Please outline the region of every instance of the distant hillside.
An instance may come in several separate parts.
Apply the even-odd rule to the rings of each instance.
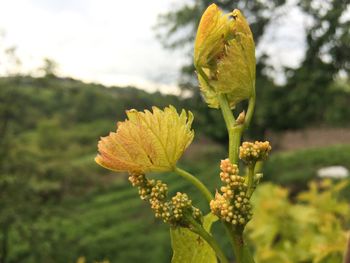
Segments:
[[[17,113],[21,116],[21,121],[15,117],[18,115],[11,116],[11,121],[17,122],[21,128],[29,129],[34,128],[41,120],[54,117],[60,119],[64,119],[64,123],[76,123],[89,122],[104,119],[114,120],[123,119],[125,110],[132,108],[139,109],[150,108],[153,104],[162,107],[172,104],[177,106],[181,106],[180,100],[175,96],[167,95],[163,95],[158,92],[151,94],[141,90],[131,87],[124,88],[116,87],[108,88],[98,84],[87,84],[78,80],[63,78],[49,77],[43,78],[21,77],[13,77],[11,78],[0,78],[1,102],[6,103],[11,102],[12,106],[21,106]]]
[[[50,76],[41,78],[35,78],[27,76],[12,77],[0,78],[0,102],[3,107],[7,107],[6,105],[17,109],[10,113],[0,112],[0,116],[13,123],[18,129],[23,130],[35,129],[41,121],[53,118],[65,126],[102,121],[114,122],[125,118],[125,110],[133,108],[138,110],[149,109],[153,106],[162,108],[171,104],[175,106],[178,110],[184,108],[192,111],[195,116],[194,127],[197,131],[215,139],[226,140],[226,131],[221,118],[219,110],[209,110],[201,98],[182,98],[172,95],[165,95],[158,92],[151,93],[132,87],[108,87],[98,84],[85,83],[78,80],[67,78],[58,78],[54,76]]]

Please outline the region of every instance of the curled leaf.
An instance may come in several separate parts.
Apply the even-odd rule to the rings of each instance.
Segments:
[[[215,4],[211,4],[204,13],[201,19],[198,29],[195,43],[194,58],[194,63],[197,69],[198,76],[200,87],[206,101],[210,107],[219,108],[218,95],[225,94],[232,109],[238,103],[244,99],[248,99],[253,95],[255,87],[255,46],[252,33],[246,20],[241,12],[236,9],[227,15],[223,15],[219,8]]]
[[[128,119],[123,122],[118,122],[117,132],[112,132],[106,137],[102,137],[98,144],[99,153],[95,159],[98,164],[108,169],[116,171],[123,171],[143,173],[153,171],[168,171],[173,169],[176,163],[183,153],[193,140],[194,133],[191,129],[191,125],[193,120],[193,114],[184,110],[179,115],[173,106],[168,106],[163,111],[156,107],[152,107],[152,112],[146,110],[142,113],[135,110],[126,111]]]
[[[205,65],[210,64],[211,61],[219,56],[223,49],[226,36],[229,30],[226,20],[222,15],[222,13],[218,7],[214,4],[211,4],[206,10],[203,14],[198,27],[197,34],[195,42],[194,57],[195,65]]]

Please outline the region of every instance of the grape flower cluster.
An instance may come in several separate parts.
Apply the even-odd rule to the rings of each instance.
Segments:
[[[243,226],[250,220],[252,215],[250,202],[247,196],[247,185],[243,176],[239,176],[239,171],[237,165],[231,163],[229,159],[221,160],[220,170],[221,168],[220,179],[226,185],[221,187],[221,193],[217,192],[214,199],[210,202],[210,206],[212,213],[219,217],[221,220],[225,221],[234,225],[239,225]]]
[[[248,164],[254,164],[258,161],[262,161],[267,159],[268,155],[272,148],[271,147],[269,142],[267,141],[263,142],[257,141],[253,142],[243,142],[242,146],[240,146],[239,157],[243,161]]]
[[[129,180],[134,187],[138,187],[140,198],[143,200],[148,200],[152,209],[155,213],[155,217],[163,220],[163,222],[168,223],[174,226],[179,226],[188,227],[188,223],[186,219],[186,215],[193,217],[197,222],[201,223],[202,218],[202,214],[200,210],[192,205],[192,201],[189,198],[187,194],[178,192],[169,200],[167,200],[168,190],[168,186],[160,180],[148,180],[144,174],[134,173],[130,173]]]

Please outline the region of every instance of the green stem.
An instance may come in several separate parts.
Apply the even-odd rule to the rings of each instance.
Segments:
[[[263,161],[258,161],[255,166],[254,171],[255,174],[263,172],[262,171],[263,165]]]
[[[238,150],[240,145],[241,137],[243,130],[243,126],[241,125],[235,126],[236,122],[232,112],[225,95],[219,95],[218,97],[222,114],[225,121],[229,137],[229,158],[231,162],[232,163],[237,164],[238,162]]]
[[[241,262],[241,253],[242,247],[241,249],[241,244],[239,241],[239,239],[234,230],[232,226],[232,224],[225,222],[223,224],[225,228],[225,230],[230,240],[235,257],[235,258],[238,262],[239,263]]]
[[[255,164],[251,164],[253,165],[249,165],[248,167],[247,190],[247,196],[250,197],[254,189],[253,190],[254,178]]]
[[[217,256],[221,263],[229,263],[229,262],[225,255],[216,241],[199,223],[190,216],[186,216],[186,218],[192,226],[191,231],[197,234],[203,238],[212,248],[215,251],[216,255]]]
[[[225,121],[229,136],[229,159],[231,163],[238,165],[239,152],[239,148],[241,141],[242,135],[244,131],[249,125],[251,121],[254,110],[255,104],[255,91],[250,99],[245,120],[243,125],[236,125],[236,123],[231,110],[227,101],[227,98],[222,95],[218,97],[223,117]],[[243,229],[239,230],[235,228],[231,225],[227,223],[224,223],[225,229],[229,236],[236,259],[238,263],[254,263],[254,259],[251,255],[249,250],[244,243],[243,236]],[[255,178],[253,176],[252,180]],[[254,176],[254,169],[253,174]]]
[[[176,172],[176,173],[184,178],[194,185],[205,197],[208,201],[209,202],[214,198],[213,196],[206,186],[197,178],[188,172],[178,167],[175,167],[174,172]]]
[[[218,97],[219,102],[221,111],[226,124],[227,129],[228,131],[235,126],[235,119],[232,112],[227,99],[226,95],[222,94],[221,93]]]
[[[247,129],[249,127],[254,111],[255,107],[255,103],[256,99],[255,88],[252,95],[252,96],[249,100],[247,112],[246,117],[245,115],[244,129]]]
[[[243,133],[244,127],[245,126],[240,125],[232,128],[229,133],[230,141],[231,141],[229,144],[229,158],[231,163],[238,165],[239,153],[239,148],[241,144],[241,138]]]
[[[218,98],[223,117],[225,121],[229,136],[229,158],[232,164],[238,164],[239,151],[239,147],[241,142],[241,138],[244,130],[248,127],[251,121],[253,114],[255,106],[255,89],[253,89],[253,93],[249,101],[247,112],[245,119],[244,124],[235,126],[236,122],[230,107],[226,95],[218,95]],[[232,226],[224,223],[226,231],[228,234],[238,263],[255,263],[248,249],[244,244],[242,234],[243,230],[241,233],[236,233]],[[210,84],[208,78],[203,70],[195,65],[198,73],[203,77],[209,87],[214,90]]]
[[[255,263],[253,258],[248,247],[247,246],[244,242],[243,237],[243,229],[241,228],[235,228],[229,223],[225,222],[224,224],[226,232],[227,232],[231,242],[235,256],[236,263]]]

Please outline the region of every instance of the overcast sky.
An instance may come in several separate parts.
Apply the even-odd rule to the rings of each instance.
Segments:
[[[157,15],[183,2],[178,0],[138,0],[130,1],[108,0],[1,0],[0,5],[0,29],[5,32],[4,44],[17,46],[19,56],[23,63],[23,69],[29,71],[39,67],[45,57],[51,58],[59,64],[60,74],[88,81],[100,82],[107,85],[116,85],[121,86],[132,85],[152,91],[158,90],[175,93],[179,67],[184,63],[184,56],[180,51],[174,52],[164,50],[156,39],[152,28],[156,23]],[[296,9],[292,9],[280,22],[282,30],[272,29],[265,38],[260,48],[273,56],[273,63],[294,66],[301,60],[303,53],[303,41],[304,37],[300,12]]]

